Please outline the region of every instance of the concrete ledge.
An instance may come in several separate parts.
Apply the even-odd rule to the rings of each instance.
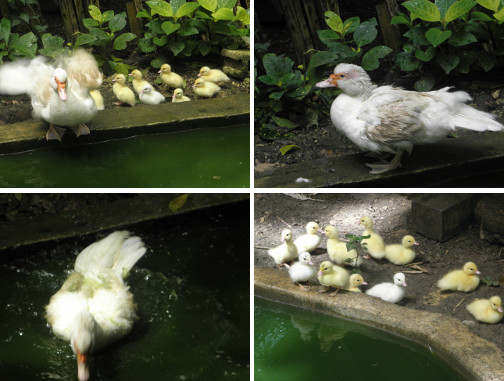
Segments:
[[[255,295],[279,302],[298,306],[376,327],[413,340],[430,347],[469,379],[477,381],[504,381],[504,353],[495,345],[471,333],[463,323],[445,315],[410,309],[386,302],[363,294],[343,292],[332,298],[311,290],[307,292],[300,291],[298,287],[292,284],[287,276],[279,276],[279,270],[266,268],[254,268],[254,285]]]
[[[447,139],[434,144],[415,147],[410,158],[404,158],[402,167],[395,171],[379,175],[371,175],[368,168],[363,165],[368,161],[374,161],[361,154],[350,155],[335,158],[315,160],[298,164],[293,164],[255,173],[255,187],[293,187],[297,188],[330,187],[447,187],[442,184],[448,180],[457,180],[461,182],[471,177],[478,176],[497,171],[503,171],[504,165],[504,133],[489,133],[465,136],[457,139]],[[498,186],[502,186],[504,182],[503,174],[488,178]],[[310,179],[311,183],[296,183],[295,180],[300,177]]]
[[[219,98],[193,101],[186,103],[165,103],[158,105],[144,105],[140,104],[135,107],[120,107],[99,111],[96,117],[86,125],[92,130],[90,135],[77,138],[72,132],[68,132],[63,139],[63,143],[56,141],[46,141],[45,137],[48,127],[46,122],[36,122],[32,120],[13,124],[0,126],[0,153],[14,152],[53,145],[57,146],[62,144],[67,145],[84,144],[97,141],[129,137],[144,134],[179,132],[188,130],[212,127],[223,127],[240,124],[249,125],[250,103],[250,95],[241,95],[235,97]]]

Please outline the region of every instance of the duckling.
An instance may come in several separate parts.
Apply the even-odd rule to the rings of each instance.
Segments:
[[[281,234],[281,241],[284,242],[283,244],[269,250],[268,249],[268,254],[272,257],[279,268],[286,262],[291,261],[296,258],[298,254],[298,250],[296,246],[293,242],[293,238],[292,233],[290,229],[284,229]]]
[[[89,95],[92,97],[95,104],[98,110],[104,110],[105,106],[104,105],[104,100],[102,95],[98,89],[94,89],[89,91]]]
[[[472,262],[467,262],[461,270],[455,270],[448,273],[441,278],[438,282],[438,286],[442,291],[449,290],[457,291],[468,292],[475,290],[479,284],[479,278],[476,274],[482,274],[478,270],[476,264]]]
[[[363,277],[359,274],[355,273],[351,275],[350,274],[349,282],[349,286],[346,290],[354,292],[362,292],[359,287],[359,286],[363,285],[367,285],[368,283],[364,281]]]
[[[115,96],[116,96],[120,103],[116,103],[117,106],[123,103],[129,104],[130,106],[134,107],[136,103],[135,93],[126,85],[126,77],[122,74],[118,74],[112,79],[113,85],[113,91]]]
[[[310,252],[316,249],[320,243],[321,237],[317,233],[320,229],[318,224],[315,222],[309,222],[306,226],[307,233],[300,236],[293,242],[297,247],[299,252]]]
[[[362,257],[358,255],[357,251],[353,249],[349,251],[347,249],[346,243],[339,240],[338,235],[338,230],[333,226],[329,225],[324,228],[324,232],[328,238],[327,243],[327,251],[329,256],[332,261],[338,264],[348,264],[352,266],[360,266],[362,263]]]
[[[336,291],[330,294],[331,297],[336,295],[341,288],[347,288],[349,284],[349,275],[348,271],[341,267],[333,264],[329,261],[325,261],[320,264],[319,271],[317,274],[319,282],[324,286],[327,286],[320,292],[326,292],[330,286],[331,287],[336,288]]]
[[[135,91],[139,94],[146,85],[150,85],[148,82],[143,79],[143,76],[140,70],[136,69],[129,74],[133,79],[132,84]]]
[[[402,273],[396,273],[394,276],[394,283],[386,282],[376,285],[365,292],[371,296],[378,297],[385,301],[392,303],[398,303],[403,299],[407,285],[405,279],[405,275]]]
[[[412,248],[412,246],[416,246],[420,244],[415,241],[414,237],[410,235],[407,235],[402,238],[401,244],[394,244],[385,246],[385,258],[391,262],[397,265],[404,265],[410,263],[414,260],[415,256],[415,252]]]
[[[183,94],[183,89],[179,88],[178,88],[174,90],[172,98],[172,103],[177,103],[182,102],[191,101],[191,99]]]
[[[146,104],[156,105],[160,103],[165,101],[165,97],[160,93],[153,89],[154,88],[150,85],[148,84],[143,87],[139,94],[139,97],[142,102]]]
[[[383,238],[373,230],[373,222],[370,217],[364,216],[359,221],[365,228],[364,233],[363,231],[362,236],[372,236],[368,239],[362,240],[361,243],[366,243],[366,245],[362,246],[365,251],[375,259],[382,259],[385,255],[385,246]]]
[[[200,69],[198,76],[202,77],[205,81],[214,83],[219,84],[230,81],[229,77],[223,72],[221,70],[215,69],[211,69],[207,66],[205,66]]]
[[[169,87],[178,88],[185,88],[186,86],[186,81],[179,75],[171,71],[171,66],[168,64],[163,64],[158,72],[163,83]]]
[[[294,263],[289,269],[289,275],[291,279],[294,283],[299,285],[301,289],[306,289],[308,288],[300,284],[300,282],[308,282],[312,279],[317,275],[317,271],[313,264],[311,260],[311,255],[307,252],[303,252],[298,255],[299,261]]]
[[[498,296],[493,296],[488,299],[477,299],[468,305],[466,307],[467,311],[477,320],[485,323],[494,324],[499,322],[504,317],[504,312],[502,306],[501,298]]]
[[[216,94],[222,89],[220,87],[212,82],[207,82],[203,79],[201,78],[197,78],[193,86],[193,90],[194,92],[197,96],[211,98]]]

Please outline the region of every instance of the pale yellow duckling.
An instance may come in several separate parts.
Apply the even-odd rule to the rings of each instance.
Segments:
[[[138,94],[146,87],[144,86],[150,85],[147,81],[143,79],[143,76],[140,70],[136,69],[129,74],[133,79],[132,84],[134,89],[137,93]]]
[[[472,262],[467,262],[461,270],[455,270],[448,273],[444,276],[438,282],[438,286],[442,291],[449,290],[467,292],[473,291],[478,287],[479,283],[479,278],[476,274],[482,274],[478,270],[476,264]]]
[[[414,237],[410,235],[405,235],[402,240],[400,244],[385,245],[385,258],[391,262],[397,265],[404,265],[410,263],[414,260],[415,256],[415,252],[411,247],[419,245],[416,241]]]
[[[113,90],[114,94],[120,103],[115,103],[118,105],[124,103],[128,104],[133,107],[136,105],[136,98],[134,93],[126,84],[126,77],[122,74],[118,74],[112,79],[113,85]]]
[[[320,230],[319,225],[315,222],[309,222],[306,226],[307,233],[300,236],[293,242],[297,246],[298,252],[310,252],[316,249],[320,243],[321,237],[317,234]]]
[[[229,77],[223,72],[221,70],[215,69],[211,69],[207,66],[205,66],[200,69],[198,76],[201,76],[205,81],[214,83],[219,84],[230,81]]]
[[[319,282],[326,287],[320,292],[326,292],[330,286],[331,287],[336,288],[336,291],[328,295],[331,296],[335,296],[341,288],[347,288],[349,284],[349,272],[340,266],[334,265],[329,261],[325,261],[320,264],[318,275],[317,273]]]
[[[220,91],[221,89],[219,86],[211,82],[207,82],[203,79],[201,78],[197,78],[193,86],[193,90],[194,92],[197,96],[209,98],[212,97]]]
[[[362,285],[367,285],[367,281],[366,283],[363,278],[360,274],[355,273],[350,276],[349,281],[349,286],[346,290],[354,292],[362,292],[359,287]]]
[[[171,71],[171,66],[168,64],[163,64],[158,72],[163,83],[169,87],[178,88],[185,88],[186,86],[186,82],[180,75],[175,73]]]
[[[102,95],[99,90],[95,89],[89,91],[90,96],[92,97],[95,104],[98,110],[104,110],[105,106],[104,105],[104,100]]]
[[[294,260],[298,254],[298,250],[296,246],[293,242],[293,238],[292,233],[290,229],[284,229],[281,234],[281,240],[283,244],[276,247],[268,250],[268,254],[272,257],[279,268],[287,262]]]
[[[178,88],[174,90],[172,98],[172,102],[175,103],[190,101],[191,101],[191,99],[183,94],[183,89],[179,88]]]
[[[347,249],[346,243],[339,240],[338,235],[338,230],[333,226],[329,225],[324,228],[325,233],[328,238],[327,243],[327,251],[329,256],[332,261],[338,264],[347,264],[353,266],[360,266],[362,263],[362,257],[358,255],[357,251],[353,249],[349,251]]]
[[[502,306],[501,298],[498,296],[493,296],[488,299],[477,299],[465,307],[472,316],[477,320],[485,323],[494,324],[499,322],[504,317],[504,312]]]
[[[362,236],[372,236],[368,239],[360,241],[367,244],[362,246],[365,251],[375,259],[382,259],[385,255],[385,246],[383,238],[373,230],[373,222],[370,217],[364,216],[359,221],[365,228],[364,233],[363,231]]]

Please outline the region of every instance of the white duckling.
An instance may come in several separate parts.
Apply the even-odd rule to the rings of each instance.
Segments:
[[[504,316],[504,312],[502,306],[501,298],[498,296],[493,296],[488,299],[477,299],[468,305],[466,307],[467,311],[477,320],[486,323],[491,324],[495,324],[502,320]]]
[[[171,66],[168,64],[163,64],[158,72],[163,83],[169,87],[176,88],[185,88],[186,86],[186,82],[180,75],[176,73],[171,71]]]
[[[386,282],[378,284],[366,291],[366,295],[367,294],[371,296],[378,297],[385,301],[392,303],[398,303],[403,299],[407,285],[405,279],[405,275],[402,273],[396,273],[393,279],[395,283]]]
[[[298,256],[298,250],[296,246],[293,242],[293,238],[292,233],[290,229],[286,229],[281,232],[281,240],[283,244],[276,247],[268,250],[268,254],[272,257],[279,268],[284,264],[293,260]]]
[[[347,249],[346,243],[339,240],[338,235],[338,230],[333,226],[329,225],[324,228],[324,232],[328,238],[327,241],[327,251],[329,256],[332,261],[338,264],[343,265],[347,264],[353,266],[360,266],[362,263],[362,257],[358,255],[357,251],[353,249],[349,251]]]
[[[336,291],[330,294],[331,297],[336,295],[341,288],[348,288],[349,284],[349,275],[348,271],[341,267],[333,264],[329,261],[325,261],[320,264],[319,271],[317,274],[319,282],[324,286],[326,286],[322,292],[326,292],[330,286],[331,287],[336,288]]]
[[[211,82],[207,82],[203,79],[201,78],[197,78],[193,86],[193,90],[196,95],[202,97],[211,98],[221,90],[221,88],[217,85]]]
[[[160,93],[153,89],[152,85],[146,84],[142,89],[139,94],[139,97],[142,102],[146,104],[156,105],[160,103],[165,101],[165,97]]]
[[[333,125],[361,149],[379,153],[387,153],[396,155],[389,164],[365,164],[372,169],[371,173],[382,173],[399,167],[402,155],[406,152],[411,153],[414,144],[428,144],[445,138],[449,133],[459,127],[477,131],[502,131],[504,126],[494,120],[496,116],[475,109],[465,104],[471,97],[464,91],[449,92],[450,87],[428,92],[414,92],[388,86],[378,87],[374,85],[365,70],[356,65],[341,63],[334,68],[334,73],[327,80],[317,83],[316,87],[338,87],[343,91],[332,103],[330,114]]]
[[[391,262],[397,265],[404,265],[410,263],[414,260],[416,254],[412,247],[420,244],[416,241],[414,237],[410,235],[407,235],[402,238],[401,244],[394,244],[385,246],[385,258]]]
[[[478,287],[480,278],[476,275],[481,274],[477,267],[475,263],[471,262],[464,263],[463,269],[459,270],[455,270],[448,273],[441,278],[438,282],[438,286],[442,291],[449,290],[456,291],[469,292],[474,290]]]
[[[0,93],[12,95],[29,94],[33,110],[33,118],[47,121],[50,127],[46,135],[47,140],[57,139],[61,140],[67,128],[72,129],[77,136],[89,134],[89,129],[85,124],[94,118],[97,112],[96,104],[90,94],[90,90],[96,89],[101,85],[103,77],[93,56],[89,53],[82,49],[78,49],[68,57],[58,59],[55,65],[49,64],[44,56],[29,60],[21,60],[5,64],[0,67]]]
[[[311,252],[317,248],[321,241],[321,237],[317,234],[320,229],[317,223],[312,221],[306,225],[306,229],[307,233],[300,236],[294,241],[294,243],[298,249],[298,252]]]
[[[79,381],[86,381],[89,377],[89,372],[87,359],[91,352],[96,351],[128,334],[131,330],[136,317],[133,296],[123,279],[135,264],[144,254],[146,250],[139,237],[129,237],[129,233],[125,231],[117,231],[103,239],[90,245],[80,253],[75,262],[74,271],[64,283],[60,290],[50,298],[50,302],[46,307],[46,317],[55,335],[69,342],[77,358],[78,377]]]
[[[172,98],[172,103],[177,103],[182,102],[191,101],[191,99],[183,94],[183,90],[182,88],[178,88],[174,90]]]
[[[359,274],[355,273],[351,275],[350,274],[349,282],[349,286],[346,290],[354,292],[362,292],[359,287],[362,285],[367,285],[368,283],[364,281],[363,277]]]
[[[141,71],[137,69],[135,69],[129,74],[133,79],[132,84],[134,89],[139,95],[142,90],[143,90],[145,86],[149,85],[152,86],[147,81],[143,79],[143,75]]]
[[[111,80],[114,82],[113,86],[113,90],[114,94],[119,101],[118,105],[124,103],[128,104],[133,107],[136,105],[136,98],[134,92],[127,86],[126,81],[126,77],[122,74],[118,74]]]
[[[371,256],[376,259],[380,259],[385,257],[385,246],[383,238],[377,233],[373,229],[373,222],[371,218],[367,216],[363,216],[359,221],[365,228],[364,233],[363,231],[362,236],[366,236],[370,235],[371,237],[367,239],[362,240],[361,243],[366,243],[366,245],[362,245],[363,249]]]
[[[298,257],[299,261],[294,263],[289,269],[289,275],[291,279],[294,283],[299,285],[301,289],[307,289],[299,282],[308,282],[312,279],[317,276],[317,271],[311,259],[311,255],[307,252],[301,252]]]
[[[100,91],[96,89],[94,89],[89,91],[90,96],[92,97],[98,110],[104,110],[105,107],[104,103],[104,99]]]
[[[212,82],[217,84],[221,84],[230,81],[229,77],[223,72],[221,70],[215,69],[211,69],[207,66],[203,66],[200,70],[198,75],[206,81],[208,82]]]

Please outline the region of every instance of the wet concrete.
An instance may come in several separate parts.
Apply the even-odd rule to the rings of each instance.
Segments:
[[[56,141],[46,141],[45,137],[48,127],[46,122],[37,122],[32,120],[8,125],[0,125],[0,153],[7,153],[47,146],[64,144],[69,145],[129,137],[144,134],[168,133],[212,127],[224,127],[243,124],[249,126],[250,102],[249,94],[234,97],[207,99],[178,103],[164,103],[157,105],[138,105],[134,107],[120,107],[99,111],[96,117],[87,124],[92,134],[76,138],[72,132],[66,133],[63,139],[63,143]]]
[[[441,314],[410,309],[393,304],[359,293],[341,292],[335,297],[330,297],[325,294],[319,294],[316,287],[311,287],[310,291],[302,291],[286,277],[284,272],[268,268],[254,268],[254,295],[283,303],[294,305],[337,317],[351,320],[385,330],[394,334],[408,338],[430,347],[433,351],[441,356],[469,379],[479,381],[493,381],[504,380],[504,353],[495,345],[471,333],[464,324],[459,321]]]
[[[369,168],[363,164],[377,160],[368,158],[361,154],[350,155],[333,158],[327,158],[279,167],[255,173],[255,187],[292,187],[297,188],[310,187],[433,187],[496,186],[500,187],[504,185],[504,133],[490,133],[466,136],[455,139],[447,139],[434,144],[415,147],[410,158],[404,157],[402,161],[402,167],[394,171],[378,175],[369,174]],[[299,177],[312,180],[308,183],[295,183]],[[481,185],[482,177],[484,177],[485,184]]]

